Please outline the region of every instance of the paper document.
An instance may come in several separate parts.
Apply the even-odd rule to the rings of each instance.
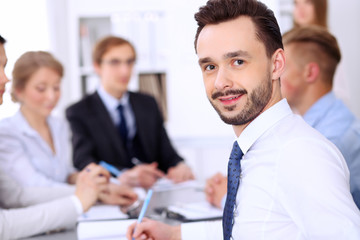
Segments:
[[[173,190],[177,190],[187,188],[203,188],[203,185],[198,182],[199,181],[191,180],[179,183],[174,183],[173,181],[166,178],[161,178],[153,185],[152,189],[156,192]]]
[[[90,208],[87,212],[83,213],[78,219],[78,221],[91,221],[102,220],[121,219],[125,219],[129,218],[129,216],[121,211],[119,206],[113,205],[94,205],[94,206]]]
[[[129,226],[137,220],[132,219],[130,220],[115,220],[101,221],[97,221],[79,222],[77,229],[77,234],[78,240],[110,240],[114,239],[121,240],[126,239],[126,233]]]
[[[194,221],[210,219],[215,219],[222,218],[223,212],[224,211],[213,206],[209,203],[205,201],[201,201],[201,202],[182,204],[178,204],[172,205],[168,207],[168,211],[178,214],[178,215],[183,217],[185,221]]]

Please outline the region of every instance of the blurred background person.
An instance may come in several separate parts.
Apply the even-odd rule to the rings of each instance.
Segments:
[[[54,109],[61,95],[60,86],[63,73],[63,67],[60,62],[47,52],[40,51],[24,53],[16,62],[13,70],[12,91],[13,100],[20,103],[20,110],[13,116],[0,121],[0,167],[23,186],[53,186],[67,184],[73,184],[76,182],[77,172],[72,166],[70,148],[70,129],[66,121],[51,115],[52,110]]]
[[[294,27],[298,27],[314,25],[323,27],[328,29],[328,4],[327,0],[294,0],[293,21]],[[348,82],[346,78],[344,69],[340,63],[337,69],[334,79],[333,90],[337,97],[341,98],[347,105],[349,102],[349,89]]]
[[[293,17],[294,27],[313,25],[318,25],[327,28],[327,0],[295,0],[294,2]]]
[[[149,188],[155,183],[157,179],[166,176],[176,182],[188,180],[194,178],[190,167],[186,165],[173,146],[166,131],[161,113],[154,98],[141,93],[129,91],[128,87],[136,60],[136,54],[134,46],[128,40],[115,36],[107,36],[97,42],[93,51],[93,63],[95,71],[100,78],[100,87],[93,93],[87,96],[71,106],[65,111],[73,133],[74,166],[81,170],[89,163],[94,162],[105,161],[122,171],[118,177],[122,183]]]
[[[283,40],[287,62],[284,73],[281,78],[281,90],[284,97],[286,97],[293,111],[303,116],[304,120],[311,126],[316,129],[337,146],[346,160],[350,173],[350,182],[351,192],[356,204],[360,209],[360,130],[359,121],[343,102],[334,95],[333,90],[333,79],[337,66],[341,59],[341,53],[336,38],[324,28],[313,26],[295,28],[291,30],[283,35]]]

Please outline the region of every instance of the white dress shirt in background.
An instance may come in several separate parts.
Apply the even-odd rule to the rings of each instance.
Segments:
[[[249,240],[257,239],[270,240],[288,239],[295,240],[302,240],[306,239],[319,240],[360,239],[360,213],[353,200],[349,190],[349,172],[345,161],[341,154],[335,146],[318,132],[305,123],[301,117],[293,114],[285,99],[284,99],[260,115],[246,127],[237,140],[244,156],[241,161],[242,173],[239,189],[237,195],[233,234],[234,239]],[[222,221],[181,224],[182,240],[195,239],[222,239]]]
[[[126,121],[126,125],[128,130],[128,138],[131,139],[135,136],[136,132],[136,122],[134,114],[131,105],[129,101],[129,93],[127,92],[124,93],[121,99],[118,100],[108,93],[106,92],[104,88],[100,85],[97,91],[97,92],[105,107],[110,115],[111,118],[114,123],[114,125],[119,125],[120,123],[120,117],[119,113],[117,109],[120,103],[121,104],[123,105],[123,113]]]
[[[75,171],[72,165],[70,147],[70,130],[68,124],[63,120],[51,116],[47,119],[52,136],[56,152],[54,153],[50,147],[39,134],[39,133],[30,126],[20,111],[13,116],[0,121],[0,165],[1,169],[23,186],[56,186],[66,184],[67,176]]]

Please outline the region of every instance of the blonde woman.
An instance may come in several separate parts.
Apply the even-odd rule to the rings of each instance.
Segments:
[[[60,87],[63,70],[61,63],[57,60],[48,52],[39,51],[37,52],[27,52],[20,57],[15,64],[13,71],[12,95],[14,100],[20,103],[20,109],[14,116],[4,119],[0,122],[0,167],[23,186],[49,186],[69,184],[74,184],[76,181],[77,173],[73,168],[70,159],[70,137],[68,125],[65,121],[54,117],[50,114],[57,104],[60,97]]]

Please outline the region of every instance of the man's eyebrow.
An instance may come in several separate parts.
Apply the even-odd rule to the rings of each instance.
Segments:
[[[199,65],[202,65],[208,63],[212,61],[211,58],[207,57],[203,58],[202,58],[198,60]]]
[[[251,58],[251,56],[247,51],[239,50],[240,51],[230,52],[223,55],[223,59],[228,59],[236,57],[240,57]],[[212,60],[210,57],[206,57],[198,60],[199,65],[205,64],[213,61]]]
[[[226,59],[237,57],[242,57],[251,58],[251,56],[247,51],[239,50],[240,51],[230,52],[223,55],[223,58]]]

